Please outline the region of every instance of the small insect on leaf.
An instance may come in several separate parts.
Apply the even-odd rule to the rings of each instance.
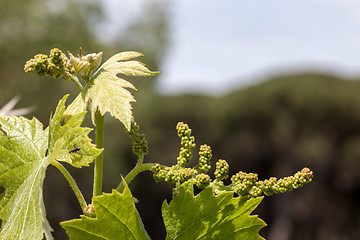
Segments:
[[[74,149],[70,150],[69,149],[69,153],[75,153],[79,151],[80,149],[80,147],[75,147]]]

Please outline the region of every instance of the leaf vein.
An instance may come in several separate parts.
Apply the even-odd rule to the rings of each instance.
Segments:
[[[102,206],[106,211],[107,209],[107,212],[114,216],[120,223],[124,225],[126,229],[130,232],[134,239],[136,239],[135,234],[121,219],[106,206],[100,202],[97,203]]]

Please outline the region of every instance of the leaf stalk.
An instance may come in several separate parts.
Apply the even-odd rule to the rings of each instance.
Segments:
[[[54,166],[62,173],[69,183],[75,194],[82,209],[85,214],[85,209],[87,208],[87,204],[85,199],[78,186],[75,181],[71,175],[67,170],[62,164],[55,160],[54,160],[50,163]]]

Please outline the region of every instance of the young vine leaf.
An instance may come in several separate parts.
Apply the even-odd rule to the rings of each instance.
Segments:
[[[82,215],[80,219],[69,220],[61,223],[62,226],[70,237],[70,239],[82,240],[93,239],[91,240],[116,239],[124,239],[149,240],[150,238],[145,230],[140,217],[135,207],[135,203],[128,186],[126,186],[123,195],[114,189],[111,194],[105,194],[93,198],[93,203],[96,214],[96,219]]]
[[[91,143],[91,139],[87,135],[93,130],[90,128],[80,127],[83,121],[86,112],[82,112],[72,116],[66,123],[67,124],[62,125],[62,121],[64,117],[65,107],[65,102],[68,96],[69,95],[65,95],[59,102],[54,115],[51,120],[49,126],[49,149],[51,150],[56,141],[62,139],[64,143],[62,151],[56,156],[56,160],[66,162],[70,164],[75,167],[89,166],[90,163],[100,154],[103,150],[95,148],[95,145]],[[74,148],[79,150],[75,151],[72,151]]]
[[[214,195],[214,191],[210,186],[204,189],[198,195],[194,196],[193,185],[190,181],[183,183],[177,190],[177,193],[169,205],[165,200],[162,207],[162,213],[167,233],[166,239],[218,239],[263,239],[258,233],[260,229],[267,225],[255,215],[251,216],[250,213],[255,209],[262,199],[261,197],[248,199],[249,198],[239,197],[233,198],[233,193],[227,192],[220,193],[219,195]]]
[[[75,127],[72,131],[70,126],[66,125],[76,122],[81,122],[83,115],[74,116],[70,121],[62,127],[56,128],[56,121],[59,119],[64,107],[66,96],[60,101],[53,119],[51,121],[52,128],[59,130],[60,134],[54,135],[49,139],[49,129],[43,130],[43,126],[41,122],[35,118],[31,120],[21,117],[0,117],[0,186],[4,187],[4,192],[0,196],[0,217],[2,221],[0,235],[0,239],[9,240],[25,240],[29,239],[40,240],[45,235],[46,239],[53,239],[51,232],[52,230],[46,218],[46,213],[43,201],[42,190],[45,173],[48,166],[52,162],[59,159],[66,161],[75,166],[87,165],[89,160],[74,162],[71,157],[67,157],[63,154],[68,152],[66,147],[73,144],[73,139],[68,135],[82,136],[78,139],[86,139],[84,134],[88,132],[79,127]]]
[[[143,64],[137,61],[128,61],[143,55],[137,52],[124,52],[114,55],[109,59],[92,75],[88,84],[84,87],[82,91],[70,105],[65,112],[66,115],[70,116],[80,112],[85,112],[89,106],[91,112],[93,123],[95,122],[95,113],[99,110],[102,116],[103,115],[108,112],[123,123],[129,131],[132,118],[132,108],[130,103],[135,101],[134,97],[131,94],[126,88],[137,90],[130,82],[129,82],[117,76],[120,74],[131,77],[146,76],[153,76],[159,73],[151,71]]]
[[[0,239],[42,239],[44,233],[48,239],[53,239],[51,236],[51,228],[45,217],[42,195],[42,186],[48,161],[44,156],[47,146],[47,132],[43,130],[42,124],[36,119],[29,120],[22,117],[0,117],[1,128],[5,133],[0,132],[0,185],[6,189],[0,196],[0,216],[2,220],[2,225],[0,235]],[[54,148],[54,153],[59,150]]]

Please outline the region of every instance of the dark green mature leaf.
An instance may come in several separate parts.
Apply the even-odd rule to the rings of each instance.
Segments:
[[[210,187],[206,188],[194,197],[193,186],[191,182],[186,182],[178,189],[178,193],[168,205],[165,200],[162,207],[162,212],[165,225],[167,231],[167,235],[166,239],[193,239],[215,240],[224,239],[263,239],[258,233],[260,229],[266,225],[263,221],[256,216],[250,216],[250,214],[257,206],[261,202],[262,198],[254,198],[250,199],[238,197],[233,199],[233,193],[225,192],[218,195],[214,195],[214,190]]]
[[[127,61],[143,55],[141,53],[133,52],[123,52],[115,55],[104,63],[91,78],[89,83],[82,91],[68,108],[65,113],[66,115],[70,116],[87,110],[89,106],[92,116],[93,122],[95,122],[95,114],[98,109],[103,116],[106,112],[108,112],[123,123],[129,131],[132,118],[132,108],[130,103],[136,101],[131,94],[126,88],[137,90],[131,83],[117,76],[119,74],[133,77],[142,76],[152,76],[158,74],[158,72],[152,72],[140,62],[136,61]]]
[[[66,231],[70,238],[76,240],[105,240],[103,239],[112,240],[116,240],[123,239],[130,240],[134,239],[138,240],[143,239],[150,239],[145,230],[138,213],[135,207],[134,200],[131,194],[130,189],[126,186],[123,194],[121,194],[115,190],[110,194],[105,194],[93,198],[93,203],[96,213],[96,218],[92,218],[85,216],[81,216],[81,219],[78,219],[62,222],[61,225]]]

